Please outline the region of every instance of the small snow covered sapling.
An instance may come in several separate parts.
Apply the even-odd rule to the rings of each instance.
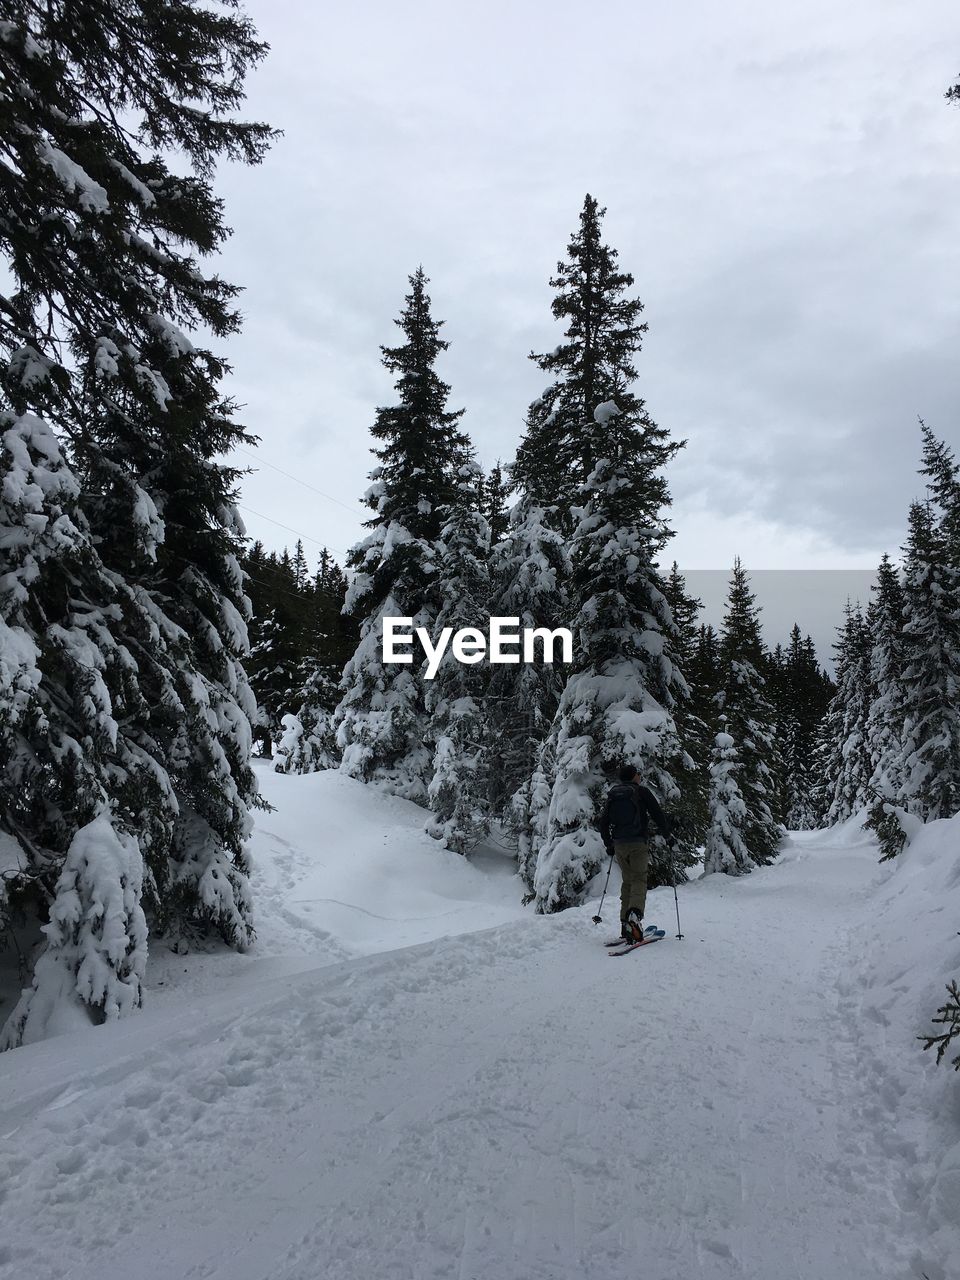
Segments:
[[[947,985],[949,999],[938,1009],[936,1018],[931,1019],[935,1024],[945,1025],[949,1029],[942,1034],[917,1037],[923,1041],[924,1051],[936,1046],[937,1052],[936,1061],[938,1065],[942,1061],[954,1039],[960,1037],[960,987],[955,979]],[[951,1060],[955,1070],[960,1071],[960,1052]]]

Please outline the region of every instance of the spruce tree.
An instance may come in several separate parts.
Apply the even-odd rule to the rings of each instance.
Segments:
[[[719,872],[731,875],[739,875],[751,871],[755,865],[746,845],[746,831],[749,819],[748,811],[738,783],[739,762],[734,739],[727,733],[722,731],[716,735],[711,753],[709,772],[709,818],[705,840],[703,876]]]
[[[110,900],[127,903],[139,875],[128,835],[135,837],[143,860],[142,901],[152,928],[170,934],[213,928],[240,947],[252,937],[244,848],[255,787],[249,764],[250,722],[257,712],[243,670],[248,608],[237,558],[243,530],[233,504],[237,474],[219,459],[248,439],[219,387],[227,366],[195,334],[221,340],[239,328],[235,286],[200,270],[199,259],[217,250],[228,232],[209,177],[221,157],[257,163],[271,139],[268,126],[235,120],[247,72],[266,52],[245,16],[176,1],[122,0],[112,5],[54,2],[45,6],[18,6],[0,34],[0,129],[9,163],[0,167],[0,248],[13,289],[0,304],[0,417],[4,431],[19,431],[31,415],[50,430],[77,483],[77,529],[87,529],[110,594],[54,595],[58,606],[42,615],[41,647],[73,624],[79,606],[89,641],[77,679],[99,689],[97,672],[118,661],[127,686],[93,698],[103,715],[121,725],[129,769],[116,760],[106,776],[100,814],[116,828],[115,857],[100,864],[118,877]],[[16,823],[29,865],[53,897],[49,924],[63,919],[58,895],[93,891],[83,873],[67,874],[84,810],[68,807],[56,838]],[[51,736],[76,730],[64,704],[53,698]],[[92,1009],[126,1011],[131,1001],[104,1002],[77,988]],[[35,1008],[44,1006],[45,964],[35,972]],[[60,954],[79,964],[79,941],[62,937]],[[29,1036],[29,1009],[17,1032]],[[34,448],[43,432],[30,429]]]
[[[564,340],[552,351],[530,357],[553,381],[529,409],[525,436],[519,448],[512,473],[514,483],[544,509],[553,513],[558,527],[570,535],[577,522],[571,510],[582,487],[601,458],[629,453],[641,434],[647,466],[644,495],[651,524],[657,524],[668,497],[665,479],[658,472],[680,446],[650,420],[632,387],[637,375],[634,361],[648,326],[640,321],[643,304],[627,295],[634,283],[634,276],[619,269],[617,251],[602,242],[602,220],[606,212],[590,194],[586,195],[577,230],[569,242],[567,259],[560,262],[550,284],[555,291],[551,311],[564,326]],[[619,414],[607,416],[597,411],[614,402]]]
[[[539,912],[558,910],[575,903],[602,860],[604,850],[595,826],[611,763],[630,759],[663,801],[673,802],[679,793],[676,775],[694,766],[679,741],[672,710],[684,680],[675,662],[673,619],[654,565],[670,535],[664,518],[670,495],[661,469],[681,446],[651,420],[635,390],[636,362],[646,327],[639,319],[643,304],[628,295],[634,278],[618,268],[616,251],[601,241],[602,208],[587,194],[567,256],[552,279],[554,316],[564,324],[564,341],[551,352],[531,357],[554,380],[533,406],[513,470],[513,480],[565,535],[572,534],[573,571],[569,592],[575,639],[574,664],[527,790],[534,857],[533,890]],[[676,861],[663,854],[650,870],[672,878],[687,858],[681,850]]]
[[[452,851],[466,855],[489,831],[489,748],[484,701],[487,678],[487,662],[463,662],[456,656],[450,643],[445,650],[433,681],[427,682],[425,702],[429,718],[429,742],[434,745],[433,772],[427,793],[432,816],[426,830]],[[433,630],[435,644],[446,627],[453,633],[476,626],[488,613],[490,529],[482,510],[482,473],[476,464],[466,464],[459,469],[457,492],[447,510],[438,545],[438,582],[439,606]],[[474,639],[485,641],[482,631]]]
[[[29,986],[0,1034],[0,1049],[43,1037],[50,1017],[64,1004],[83,1006],[98,1020],[137,1008],[146,959],[146,925],[142,904],[143,848],[169,841],[173,816],[168,803],[169,781],[141,750],[136,729],[145,711],[124,632],[117,624],[120,591],[100,559],[80,504],[80,485],[49,425],[33,414],[0,415],[0,544],[4,549],[4,572],[0,581],[0,754],[3,765],[0,817],[3,833],[20,847],[16,871],[0,879],[0,938],[18,916],[40,922],[45,941]],[[96,907],[102,903],[113,907],[109,922]],[[140,619],[147,632],[152,619],[144,610]],[[80,965],[86,960],[89,973],[80,981]],[[141,841],[124,833],[136,829]]]
[[[491,546],[495,547],[507,533],[509,526],[509,516],[507,500],[509,489],[509,485],[503,474],[499,459],[486,478],[483,487],[483,512],[489,525]]]
[[[781,832],[774,815],[776,802],[774,768],[775,718],[763,672],[767,666],[760,627],[759,612],[746,575],[738,558],[732,572],[721,638],[723,686],[718,698],[718,711],[739,753],[739,786],[747,810],[743,836],[751,858],[757,864],[766,864],[776,856]]]
[[[897,571],[888,555],[883,554],[866,619],[871,642],[869,679],[871,698],[867,714],[866,734],[871,760],[870,789],[878,801],[897,801],[902,781],[903,751],[902,735],[904,720],[903,689],[903,656],[904,590]]]
[[[693,699],[693,711],[708,728],[712,740],[718,725],[719,697],[722,691],[724,679],[719,635],[711,624],[702,624],[698,629],[692,651],[687,677]]]
[[[951,561],[946,524],[927,503],[914,503],[910,510],[908,543],[905,552],[903,654],[903,752],[900,793],[901,805],[925,821],[952,816],[960,810],[960,569]]]
[[[921,474],[928,477],[927,488],[930,500],[938,511],[940,529],[945,545],[946,556],[953,565],[960,568],[960,468],[951,449],[934,435],[921,419],[920,425],[923,440]]]
[[[697,690],[692,682],[691,674],[696,664],[699,632],[697,621],[702,605],[702,601],[687,594],[686,583],[674,561],[664,584],[664,593],[672,613],[676,661],[685,679],[677,683],[674,716],[682,746],[693,766],[677,778],[680,794],[674,810],[677,821],[677,839],[691,852],[703,843],[709,819],[709,781],[708,764],[711,748],[711,736],[708,724],[699,713]]]
[[[844,624],[838,630],[838,639],[834,646],[836,688],[823,720],[817,757],[817,766],[819,775],[818,804],[822,824],[827,826],[844,822],[870,802],[872,766],[868,734],[868,718],[872,698],[870,676],[871,639],[861,609],[847,604]]]
[[[490,759],[491,806],[517,844],[520,875],[528,889],[532,891],[535,841],[532,816],[537,809],[530,796],[533,783],[540,749],[556,712],[566,675],[561,664],[545,662],[539,653],[534,661],[492,665],[486,699],[488,733],[497,746]],[[569,606],[566,590],[570,574],[569,553],[564,538],[549,526],[543,510],[524,495],[512,507],[507,535],[493,551],[491,615],[517,618],[520,630],[543,628],[550,631],[569,624]]]
[[[789,830],[813,829],[817,824],[816,777],[813,761],[818,741],[818,732],[830,695],[830,688],[819,665],[811,636],[802,637],[799,625],[794,623],[787,647],[776,646],[769,674],[771,699],[776,713],[778,750],[781,754],[780,785],[782,789],[782,819]]]
[[[682,747],[673,717],[675,690],[682,679],[674,661],[672,616],[652,559],[662,544],[649,512],[648,461],[641,450],[622,451],[618,457],[600,461],[584,486],[582,514],[573,542],[573,598],[579,605],[574,624],[574,661],[551,731],[540,755],[552,785],[547,811],[534,815],[534,828],[543,832],[533,880],[538,911],[550,912],[575,904],[605,857],[596,824],[613,765],[631,761],[662,803],[672,805],[680,795],[676,777],[693,767]],[[669,880],[682,874],[683,859],[660,858],[661,879]]]
[[[375,513],[367,525],[372,531],[350,556],[354,574],[343,608],[359,625],[360,640],[343,673],[343,696],[334,714],[343,772],[367,782],[378,781],[399,795],[425,804],[434,757],[429,742],[422,673],[417,665],[385,664],[382,659],[382,617],[411,617],[414,626],[432,629],[437,610],[436,543],[440,534],[442,513],[455,497],[458,467],[471,460],[469,442],[458,426],[463,410],[447,410],[450,388],[436,373],[435,362],[449,344],[439,336],[442,323],[432,317],[423,268],[412,274],[403,312],[396,322],[405,339],[399,347],[381,347],[384,367],[394,375],[398,403],[378,409],[372,433],[379,446],[373,450],[379,462],[365,500]]]

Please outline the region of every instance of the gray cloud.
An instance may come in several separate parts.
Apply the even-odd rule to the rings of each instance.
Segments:
[[[351,505],[360,501],[370,463],[366,430],[391,387],[378,362],[378,345],[391,339],[408,272],[423,262],[452,346],[442,368],[485,462],[511,457],[542,376],[524,357],[557,341],[546,280],[561,256],[587,189],[608,206],[607,233],[636,279],[651,328],[640,365],[640,387],[655,418],[689,443],[671,470],[677,557],[690,566],[725,567],[738,552],[748,565],[871,565],[902,540],[907,502],[918,492],[916,415],[958,445],[958,208],[960,113],[941,98],[960,64],[960,14],[943,0],[908,7],[891,0],[776,6],[749,0],[720,7],[703,0],[667,7],[603,0],[590,6],[489,3],[477,9],[431,2],[334,10],[258,0],[247,7],[274,52],[252,79],[250,109],[287,131],[261,170],[225,169],[219,181],[235,231],[223,272],[246,286],[247,328],[230,347],[236,393],[268,459]],[[342,551],[358,536],[360,518],[266,467],[244,484],[244,504]],[[275,546],[291,535],[250,515],[250,528]]]

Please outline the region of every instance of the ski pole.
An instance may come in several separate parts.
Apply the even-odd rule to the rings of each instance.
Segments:
[[[602,919],[600,913],[606,893],[612,868],[614,858],[614,854],[611,853],[610,861],[603,891],[597,913],[592,919],[593,923],[597,924],[602,923]]]
[[[673,883],[678,930],[678,932],[676,936],[678,940],[682,940],[683,936],[680,925],[679,905],[677,892],[676,873],[676,868],[674,865]]]

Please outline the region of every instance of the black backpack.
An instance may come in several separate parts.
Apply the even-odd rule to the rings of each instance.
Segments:
[[[608,798],[608,807],[609,829],[612,838],[616,840],[640,839],[646,837],[647,827],[647,813],[642,803],[638,787],[631,783],[620,783],[611,788]]]

